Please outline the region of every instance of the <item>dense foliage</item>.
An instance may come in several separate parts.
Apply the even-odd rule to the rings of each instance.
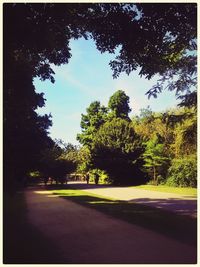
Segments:
[[[44,181],[48,181],[49,177],[50,178],[58,183],[58,182],[63,183],[66,181],[66,175],[76,170],[77,164],[77,159],[76,161],[77,153],[77,148],[71,144],[64,144],[64,147],[61,140],[56,140],[55,139],[54,144],[51,148],[47,148],[42,151],[40,157],[40,163],[38,166],[39,172],[40,170],[40,175],[43,180]]]
[[[167,185],[173,186],[188,187],[197,187],[197,160],[196,155],[191,155],[180,159],[176,159],[172,160],[172,164],[170,168],[169,169],[169,177],[167,180]]]
[[[126,116],[121,116],[121,113],[115,112],[111,109],[104,107],[107,112],[104,117],[104,121],[98,120],[96,127],[92,126],[95,133],[91,135],[89,144],[85,143],[83,137],[82,142],[83,146],[80,151],[81,159],[79,163],[79,170],[86,171],[90,170],[92,174],[96,169],[99,173],[103,170],[108,176],[107,181],[117,184],[137,184],[149,181],[156,185],[160,183],[176,186],[188,186],[193,187],[197,186],[197,160],[196,156],[197,146],[197,116],[196,107],[178,107],[167,111],[163,113],[153,112],[149,107],[141,109],[140,115],[129,119],[127,111],[130,110],[127,99],[129,99],[123,91],[119,90],[111,96],[108,104],[118,96],[115,105],[116,110],[121,108],[121,104],[126,98]],[[81,120],[81,125],[83,129],[82,133],[77,136],[87,137],[88,132],[85,132],[85,124]],[[98,108],[96,112],[90,113],[90,121],[96,121],[98,112]],[[82,115],[82,119],[88,117],[88,115]],[[88,124],[88,130],[91,126]],[[88,108],[87,112],[92,109]],[[96,102],[93,102],[90,107]],[[98,106],[101,106],[98,101]]]
[[[131,126],[130,123],[123,119],[119,118],[114,118],[113,120],[109,121],[102,125],[96,135],[93,143],[92,152],[93,162],[94,166],[106,171],[109,175],[110,179],[116,184],[135,184],[143,182],[143,176],[139,168],[139,157],[141,154],[141,149],[139,145],[139,140],[134,130]]]
[[[81,144],[85,145],[90,146],[95,135],[100,126],[106,121],[107,111],[107,110],[103,105],[102,107],[99,101],[93,101],[87,109],[86,108],[87,114],[85,114],[87,115],[81,114],[81,123],[82,133],[77,135],[77,139]]]
[[[129,103],[129,98],[123,90],[118,90],[110,97],[107,109],[105,106],[104,120],[101,120],[102,116],[99,116],[99,109],[101,106],[99,102],[93,102],[87,109],[87,115],[82,115],[81,125],[82,129],[82,133],[77,136],[78,140],[83,144],[83,148],[81,150],[81,155],[85,151],[85,157],[81,164],[82,168],[86,170],[98,169],[107,173],[109,177],[109,181],[118,184],[136,184],[143,181],[144,176],[140,168],[143,160],[139,159],[142,149],[139,138],[132,127],[130,118],[127,116],[130,110]],[[94,105],[94,103],[98,103],[98,109],[93,109],[91,114],[91,109]],[[86,137],[88,141],[88,131],[90,134],[90,142],[86,144],[85,139]],[[91,123],[85,124],[85,118],[89,118]]]
[[[164,144],[160,143],[159,144],[159,139],[156,134],[154,137],[147,142],[146,141],[145,148],[145,152],[143,153],[143,157],[145,162],[144,167],[146,167],[148,171],[152,174],[153,181],[156,186],[158,183],[158,177],[157,173],[159,173],[163,166],[164,166],[168,159],[164,154]]]
[[[133,118],[133,126],[136,132],[147,145],[146,151],[143,155],[147,164],[145,167],[153,167],[154,148],[156,151],[156,145],[153,145],[156,136],[158,137],[157,142],[158,149],[155,161],[158,161],[159,166],[157,172],[157,178],[160,182],[178,186],[197,186],[197,172],[196,174],[197,162],[196,154],[197,152],[197,115],[196,108],[176,108],[163,113],[154,113],[148,107],[146,110],[142,110],[141,115]],[[186,170],[188,167],[188,174]],[[191,169],[193,170],[191,174]]]

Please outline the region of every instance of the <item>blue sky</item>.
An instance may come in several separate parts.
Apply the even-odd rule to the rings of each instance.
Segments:
[[[109,66],[109,62],[116,57],[112,54],[106,53],[102,54],[97,50],[93,41],[89,40],[80,39],[78,40],[72,40],[70,44],[72,56],[68,64],[60,66],[53,66],[55,73],[55,83],[53,84],[49,81],[41,81],[35,78],[34,83],[37,92],[44,92],[46,100],[46,106],[37,110],[39,114],[52,114],[53,125],[50,129],[50,135],[53,139],[58,138],[70,143],[77,144],[76,135],[81,132],[80,123],[81,117],[81,113],[86,114],[86,109],[92,101],[98,100],[102,104],[107,105],[110,96],[117,90],[124,90],[126,94],[130,97],[130,107],[133,109],[130,115],[139,114],[139,110],[148,106],[149,105],[153,111],[163,111],[175,106],[177,103],[174,92],[167,91],[160,94],[157,99],[151,98],[149,100],[145,93],[155,84],[158,77],[155,77],[149,81],[149,80],[142,78],[138,75],[138,71],[133,72],[129,76],[125,74],[121,74],[119,78],[115,79],[112,78],[112,72]]]

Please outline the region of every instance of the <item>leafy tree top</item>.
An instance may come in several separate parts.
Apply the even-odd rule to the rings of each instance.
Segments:
[[[125,93],[124,91],[120,90],[118,90],[111,96],[108,103],[108,107],[111,111],[111,116],[118,118],[129,119],[128,114],[131,110],[131,109],[129,106],[129,98]]]
[[[90,145],[94,137],[94,135],[102,124],[105,122],[107,115],[107,110],[103,105],[102,107],[99,101],[93,101],[86,110],[88,112],[84,115],[85,114],[81,114],[81,123],[82,133],[77,135],[77,139],[81,144],[86,145]]]
[[[145,165],[144,166],[148,167],[152,167],[161,166],[164,161],[166,161],[167,158],[164,155],[163,157],[164,151],[164,144],[160,143],[158,138],[155,134],[155,136],[147,142],[146,143],[146,147],[145,151],[143,155],[145,161]]]
[[[124,153],[128,153],[134,151],[137,145],[137,136],[133,128],[129,122],[128,121],[121,118],[115,118],[110,121],[105,122],[100,128],[96,135],[95,136],[94,143],[94,147],[99,148],[97,149],[105,148],[113,150],[118,150],[123,152]]]

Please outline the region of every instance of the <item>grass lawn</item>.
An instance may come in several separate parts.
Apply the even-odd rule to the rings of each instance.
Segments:
[[[197,238],[197,220],[188,216],[178,215],[174,213],[151,207],[139,204],[129,202],[125,201],[120,201],[95,195],[81,190],[73,189],[69,189],[62,190],[50,190],[50,192],[59,196],[73,201],[77,203],[88,207],[93,208],[110,216],[127,221],[127,222],[141,226],[154,231],[158,232],[175,239],[196,246]]]
[[[191,188],[187,187],[183,188],[179,187],[171,187],[163,185],[157,185],[159,186],[151,185],[141,185],[137,186],[132,187],[134,188],[149,190],[162,192],[173,193],[174,193],[187,196],[197,196],[197,188]]]

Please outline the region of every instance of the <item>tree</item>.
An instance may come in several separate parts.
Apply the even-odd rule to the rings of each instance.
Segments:
[[[106,121],[107,114],[107,110],[103,105],[102,107],[99,101],[93,101],[87,109],[86,108],[87,113],[86,115],[82,114],[81,117],[81,123],[82,133],[77,135],[77,139],[81,144],[86,145],[90,147],[94,138],[95,135],[100,126]]]
[[[113,120],[105,122],[100,128],[96,134],[91,151],[92,158],[93,168],[98,168],[107,172],[110,178],[114,184],[136,184],[144,181],[144,176],[140,169],[141,165],[141,160],[139,160],[142,150],[137,136],[135,132],[128,121],[120,118],[114,118]]]
[[[78,158],[77,156],[78,161],[78,165],[77,170],[81,172],[81,173],[85,173],[89,171],[92,167],[92,161],[91,150],[87,147],[89,146],[84,146],[82,147],[81,147],[78,153]]]
[[[170,181],[170,183],[175,182],[176,171],[178,168],[177,166],[187,166],[188,163],[186,159],[192,157],[196,154],[197,148],[197,116],[196,107],[189,108],[183,107],[177,107],[166,111],[162,113],[158,112],[152,112],[149,108],[141,110],[141,115],[133,117],[132,124],[141,141],[146,145],[146,149],[150,154],[146,159],[146,168],[153,177],[153,151],[159,143],[160,145],[160,153],[159,157],[161,156],[165,157],[167,154],[168,160],[164,161],[160,166],[157,166],[156,171],[160,178],[156,181],[164,183]],[[181,165],[182,158],[184,162],[183,165]],[[194,159],[191,164],[195,164]],[[180,177],[185,176],[180,173]],[[155,138],[157,138],[157,142],[155,142]],[[151,147],[152,147],[152,151],[149,151]],[[194,180],[194,176],[190,176]],[[175,173],[173,176],[173,169]],[[184,179],[181,178],[182,182]]]
[[[63,148],[59,145],[63,146],[63,142],[60,140],[56,140],[53,145],[49,148],[42,151],[39,169],[42,174],[44,179],[48,178],[49,177],[53,178],[56,182],[56,183],[60,182],[63,183],[66,177],[66,175],[72,172],[76,169],[77,165],[77,160],[75,160],[73,152],[75,153],[75,148],[72,144],[68,144]]]
[[[68,13],[59,6],[42,4],[16,4],[4,4],[4,51],[3,58],[4,70],[3,74],[4,94],[4,157],[4,190],[15,190],[17,186],[23,183],[27,172],[38,167],[39,161],[38,156],[42,150],[52,145],[47,130],[51,125],[50,116],[39,117],[36,112],[37,107],[43,107],[45,100],[42,94],[36,94],[33,84],[33,78],[38,76],[42,80],[49,79],[54,83],[53,72],[50,66],[51,63],[59,65],[67,62],[70,57],[70,50],[68,44],[70,38],[80,36],[81,29],[71,28],[66,27],[71,12],[71,19],[77,15],[72,15],[75,8],[71,6]],[[65,16],[65,20],[60,18]]]
[[[171,117],[169,117],[169,121],[173,118],[174,128],[174,141],[171,145],[172,148],[174,152],[174,157],[177,158],[181,158],[187,155],[188,155],[196,153],[197,149],[197,115],[195,109],[189,108],[191,109],[185,108],[176,111],[176,114],[171,114],[172,118]],[[174,119],[175,121],[177,123],[174,123]]]
[[[146,148],[144,154],[143,152],[143,157],[145,162],[144,167],[146,167],[148,169],[152,170],[153,176],[153,181],[156,186],[158,183],[158,177],[159,167],[163,166],[163,165],[168,159],[168,158],[164,156],[164,148],[163,144],[159,143],[158,137],[156,135],[153,139],[149,140],[146,144]]]
[[[37,169],[37,165],[39,164],[39,155],[42,150],[51,145],[52,141],[48,136],[48,129],[52,124],[51,119],[51,115],[40,116],[35,112],[36,108],[44,106],[45,101],[42,94],[36,94],[35,89],[32,83],[32,76],[28,65],[11,63],[9,66],[7,61],[4,67],[4,88],[3,125],[3,144],[4,168],[3,166],[4,174],[4,190],[10,191],[14,191],[17,187],[25,184],[27,174],[30,170]]]
[[[72,161],[72,163],[73,161],[76,165],[78,160],[77,159],[79,151],[79,147],[70,143],[66,143],[68,144],[62,142],[63,147],[64,145],[63,151],[60,157],[60,158]]]
[[[124,119],[130,120],[128,116],[128,114],[131,110],[131,108],[129,106],[129,97],[126,95],[124,91],[120,90],[117,90],[110,98],[108,104],[108,108],[110,109],[111,113],[111,117],[121,118]]]
[[[134,4],[125,4],[120,6],[121,10],[116,7],[110,8],[106,4],[99,6],[91,11],[91,22],[90,30],[99,50],[102,52],[108,51],[113,53],[117,47],[121,50],[114,60],[109,63],[113,72],[113,77],[117,77],[123,72],[129,74],[136,69],[140,69],[140,75],[150,79],[156,74],[160,74],[160,78],[154,86],[148,90],[147,95],[156,97],[163,89],[175,90],[178,98],[184,94],[191,100],[186,102],[196,106],[196,99],[197,69],[197,4],[193,3],[138,3]],[[97,25],[94,23],[102,21]]]
[[[66,180],[66,176],[71,173],[75,170],[75,166],[74,162],[64,159],[60,158],[54,161],[52,166],[51,169],[50,177],[52,177],[56,182],[56,183],[60,182],[62,185]]]
[[[151,107],[147,107],[140,110],[140,112],[139,116],[134,116],[132,119],[132,124],[136,132],[140,137],[142,141],[148,141],[151,137],[155,130],[154,126],[155,126],[153,122],[154,122],[155,116],[153,115],[155,115],[150,108]]]
[[[151,122],[153,118],[153,112],[150,107],[151,106],[148,106],[145,108],[140,109],[140,113],[138,119],[141,121],[147,122]]]
[[[159,143],[160,141],[163,145],[163,150],[164,154],[166,154],[170,157],[174,157],[174,150],[172,146],[174,142],[174,129],[172,125],[169,121],[169,115],[172,111],[173,110],[169,110],[163,113],[159,112],[153,112],[148,108],[146,109],[147,108],[141,110],[141,112],[139,116],[133,117],[132,122],[134,128],[136,132],[140,137],[143,142],[147,142],[155,137],[156,134],[159,138]]]

